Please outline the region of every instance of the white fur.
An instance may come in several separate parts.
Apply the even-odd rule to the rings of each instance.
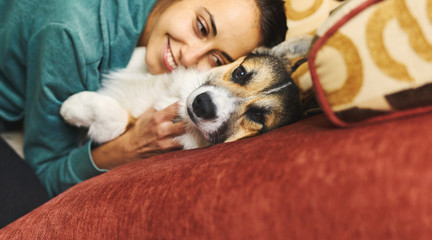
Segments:
[[[144,64],[145,48],[138,48],[134,53],[131,62],[127,68],[107,75],[102,84],[102,88],[96,92],[81,92],[73,95],[64,102],[60,110],[62,117],[71,125],[89,128],[88,135],[94,142],[103,143],[111,140],[122,134],[127,128],[130,116],[137,118],[148,109],[152,107],[158,110],[162,109],[179,100],[179,117],[187,123],[187,133],[176,138],[186,149],[201,147],[209,144],[205,137],[217,129],[218,125],[222,124],[226,117],[210,122],[202,121],[198,118],[196,126],[187,114],[187,107],[192,105],[194,98],[188,96],[196,89],[203,84],[208,74],[191,69],[179,69],[169,74],[151,75]],[[230,114],[224,106],[218,106],[218,115],[225,116]]]

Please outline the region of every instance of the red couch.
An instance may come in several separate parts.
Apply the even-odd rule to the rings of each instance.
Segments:
[[[270,132],[260,136],[197,150],[173,152],[126,165],[77,185],[6,227],[0,230],[0,239],[430,239],[432,235],[432,136],[432,113],[350,128],[337,128],[322,114]]]

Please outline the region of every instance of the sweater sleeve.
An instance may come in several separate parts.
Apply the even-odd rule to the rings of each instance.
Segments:
[[[88,72],[96,72],[93,65],[86,63],[85,57],[83,53],[83,47],[78,34],[74,33],[67,25],[59,23],[53,23],[46,26],[31,37],[29,43],[27,53],[27,70],[24,143],[25,158],[33,168],[46,188],[51,197],[82,181],[97,175],[105,171],[96,167],[91,157],[91,142],[82,143],[80,137],[79,130],[66,124],[59,113],[60,106],[67,97],[79,91],[90,90],[99,80],[97,76],[88,74]]]

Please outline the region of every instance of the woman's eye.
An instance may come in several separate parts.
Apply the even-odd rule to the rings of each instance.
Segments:
[[[224,65],[223,61],[217,56],[214,55],[212,56],[213,60],[215,66],[220,66]]]
[[[208,31],[206,27],[200,19],[201,18],[197,17],[197,29],[200,35],[204,36],[205,38],[208,34]]]

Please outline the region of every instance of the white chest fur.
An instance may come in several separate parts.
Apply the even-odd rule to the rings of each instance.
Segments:
[[[137,118],[152,106],[159,110],[179,101],[179,116],[188,123],[187,133],[177,138],[178,141],[183,144],[185,149],[196,148],[207,144],[206,142],[188,119],[186,111],[185,102],[188,95],[202,84],[205,78],[205,74],[194,70],[179,69],[171,74],[153,75],[149,73],[145,65],[145,48],[138,48],[135,52],[128,67],[119,71],[111,73],[104,78],[101,89],[96,92],[81,92],[73,95],[64,102],[60,112],[63,117],[69,124],[80,127],[85,127],[89,128],[88,134],[90,139],[98,143],[103,143],[111,140],[122,134],[126,129],[129,124],[130,116]]]

